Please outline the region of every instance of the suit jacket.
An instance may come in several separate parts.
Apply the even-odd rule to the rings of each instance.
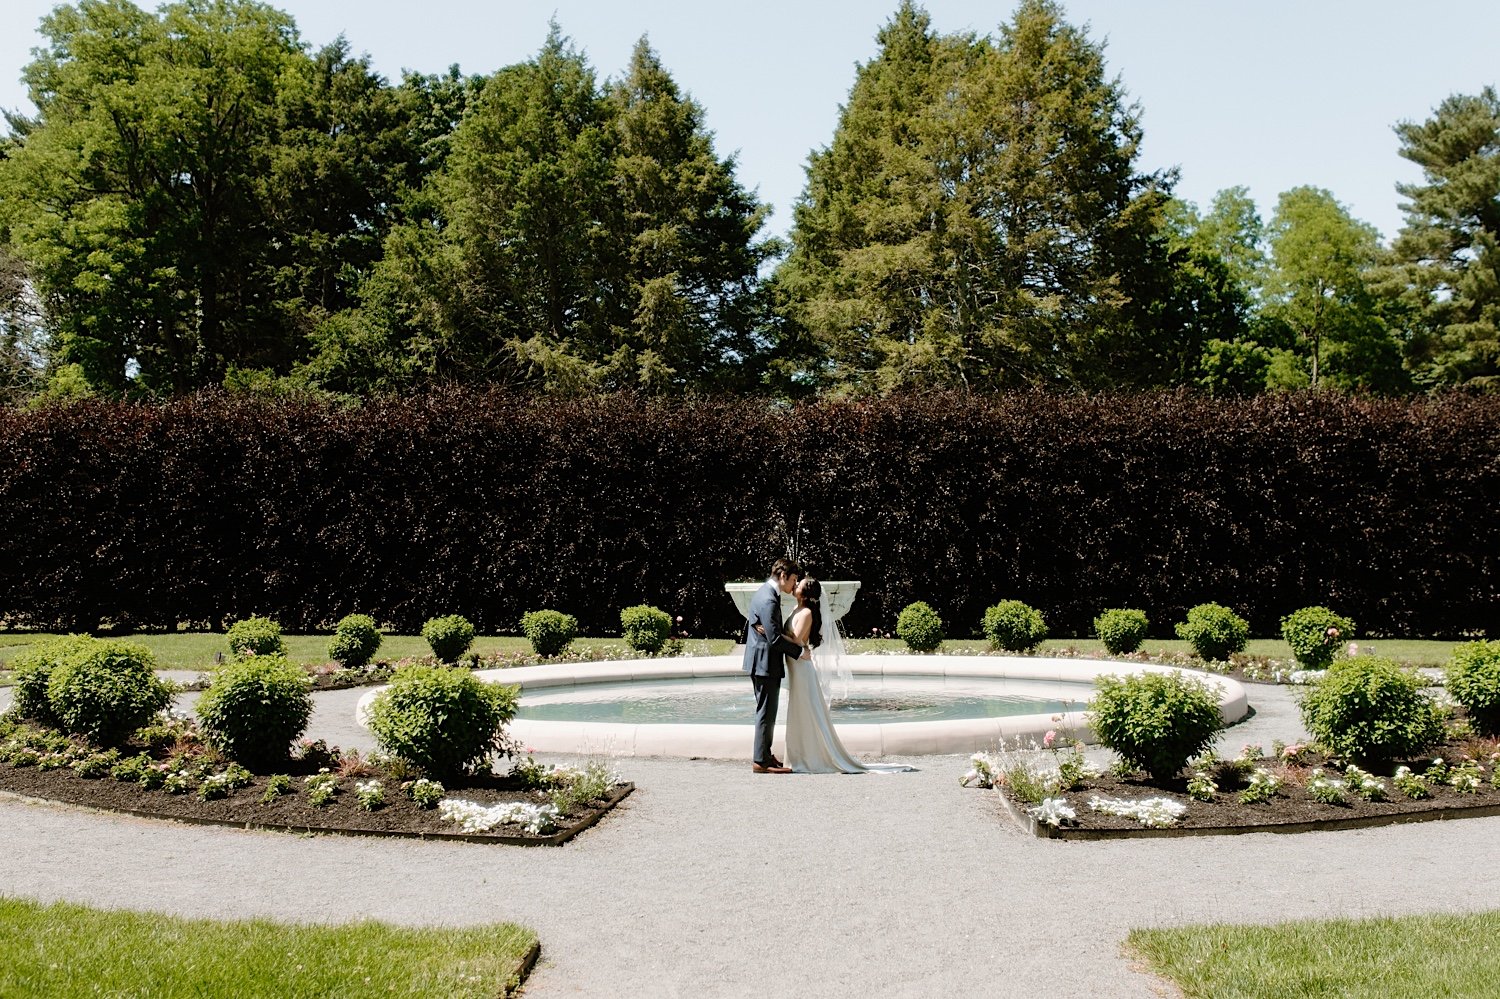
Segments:
[[[742,670],[753,675],[780,677],[785,675],[785,656],[800,657],[803,648],[782,634],[781,591],[768,580],[754,596],[746,625],[745,649]],[[764,630],[763,635],[754,628],[758,622]]]

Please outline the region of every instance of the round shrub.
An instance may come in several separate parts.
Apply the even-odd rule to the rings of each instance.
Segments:
[[[56,723],[67,731],[104,745],[118,744],[171,703],[171,689],[154,675],[154,657],[146,647],[120,641],[94,641],[86,645],[80,645],[58,663],[52,671],[47,688],[48,705]]]
[[[346,668],[357,669],[369,663],[381,645],[382,637],[373,618],[367,615],[351,614],[340,620],[329,643],[328,652],[330,658]]]
[[[672,620],[666,612],[648,605],[639,605],[622,609],[620,616],[623,636],[628,646],[632,649],[650,654],[658,653],[666,643],[670,635]]]
[[[994,648],[1013,651],[1026,652],[1033,650],[1047,637],[1048,629],[1040,612],[1019,600],[1004,600],[986,610],[983,620],[983,631]]]
[[[256,656],[223,665],[197,703],[196,712],[207,741],[233,759],[250,764],[269,764],[287,759],[292,743],[303,735],[312,711],[311,682],[305,670],[280,656]]]
[[[1133,653],[1138,650],[1146,638],[1149,620],[1145,612],[1138,609],[1107,609],[1094,619],[1095,633],[1109,653],[1117,655]]]
[[[1098,741],[1116,752],[1126,765],[1146,770],[1154,780],[1162,780],[1176,777],[1191,758],[1207,748],[1224,726],[1216,694],[1203,682],[1176,671],[1152,672],[1119,677],[1106,675],[1096,680],[1096,693],[1090,704],[1089,722]]]
[[[1290,647],[1299,665],[1308,670],[1326,669],[1346,642],[1353,637],[1355,627],[1353,622],[1322,606],[1310,606],[1294,611],[1281,619],[1281,634]]]
[[[565,651],[578,634],[578,623],[575,617],[555,610],[540,610],[526,613],[521,622],[522,631],[537,655],[548,657],[557,655]]]
[[[1248,623],[1228,608],[1216,603],[1203,603],[1189,610],[1186,621],[1176,624],[1176,633],[1180,638],[1189,642],[1198,656],[1206,660],[1223,660],[1245,648],[1249,633]]]
[[[369,711],[369,726],[380,749],[443,778],[471,770],[488,760],[497,737],[515,713],[519,687],[482,682],[466,669],[416,664],[398,669],[389,686],[372,700]]]
[[[280,626],[269,618],[253,616],[236,622],[229,627],[226,637],[231,654],[236,658],[244,658],[255,656],[284,655],[286,651]]]
[[[97,640],[89,636],[73,634],[36,643],[10,663],[14,673],[12,713],[49,725],[57,724],[48,699],[48,687],[52,674],[58,665],[73,655],[96,644]]]
[[[1467,709],[1473,726],[1486,734],[1500,734],[1500,641],[1477,641],[1457,646],[1447,667],[1447,691]]]
[[[1301,706],[1302,721],[1314,738],[1336,755],[1351,759],[1385,760],[1415,756],[1444,738],[1443,714],[1435,702],[1422,693],[1423,679],[1388,659],[1372,656],[1360,656],[1333,662],[1326,674],[1305,692]]]
[[[475,637],[475,627],[465,618],[459,614],[429,619],[423,626],[422,637],[426,640],[435,656],[444,663],[453,663],[469,649]]]
[[[898,617],[896,633],[913,652],[930,652],[938,648],[944,640],[943,622],[935,610],[927,602],[917,601],[905,607]]]

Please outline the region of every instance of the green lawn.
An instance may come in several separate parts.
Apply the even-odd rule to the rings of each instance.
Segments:
[[[0,898],[0,995],[67,999],[103,996],[178,999],[290,999],[433,996],[490,999],[504,994],[536,938],[531,931],[511,923],[456,929],[407,929],[369,921],[337,926],[288,925],[263,920],[220,922],[120,911],[104,911],[63,903],[43,906],[27,900]]]
[[[1490,912],[1476,914],[1284,923],[1270,927],[1217,925],[1130,932],[1126,947],[1143,957],[1154,972],[1174,981],[1190,999],[1394,999],[1411,996],[1426,999],[1493,999],[1500,990],[1500,913]]]
[[[215,653],[228,653],[223,633],[145,633],[120,637],[146,645],[153,652],[162,668],[201,669],[212,667]],[[1358,640],[1363,649],[1418,666],[1445,666],[1457,642],[1371,638]],[[326,663],[328,635],[286,635],[288,654],[297,663]],[[384,660],[427,655],[430,650],[421,636],[385,635],[378,656]],[[531,652],[529,643],[522,637],[482,636],[475,639],[473,650],[482,654]],[[1102,644],[1092,638],[1056,638],[1043,643],[1037,655],[1054,655],[1067,647],[1084,654],[1106,656]],[[56,636],[48,634],[21,632],[0,632],[0,665],[22,652],[27,645]],[[630,654],[621,638],[584,638],[575,641],[574,650],[595,649],[604,659]],[[1293,658],[1284,640],[1263,638],[1250,640],[1246,653],[1290,662]],[[691,655],[723,655],[731,651],[735,643],[728,639],[696,639],[687,641],[685,651]],[[894,639],[850,639],[850,652],[905,652],[904,643]],[[952,654],[990,652],[984,639],[955,639],[944,642],[942,651]],[[1185,654],[1191,650],[1186,641],[1152,639],[1142,647],[1148,653]]]

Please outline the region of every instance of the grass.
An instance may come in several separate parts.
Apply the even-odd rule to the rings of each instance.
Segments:
[[[47,996],[56,999],[108,996],[159,999],[312,999],[316,997],[448,997],[494,999],[515,982],[522,961],[536,939],[531,931],[510,923],[461,928],[407,929],[370,921],[334,926],[287,925],[263,920],[219,922],[122,911],[104,911],[66,903],[43,905],[28,900],[0,898],[0,996]]]
[[[1500,947],[1492,944],[1500,934],[1500,913],[1296,922],[1263,927],[1222,925],[1131,931],[1126,947],[1145,959],[1153,971],[1174,981],[1190,999],[1386,999],[1411,996],[1433,999],[1495,997],[1500,976]]]
[[[145,633],[118,636],[144,645],[153,652],[161,668],[199,670],[213,668],[215,653],[228,654],[224,633]],[[1360,638],[1360,648],[1416,666],[1444,666],[1458,642],[1448,641]],[[300,663],[326,663],[328,635],[285,635],[289,658]],[[385,635],[378,656],[390,660],[427,655],[431,651],[419,635]],[[41,633],[0,631],[0,667],[23,651],[28,645],[57,636]],[[524,637],[479,636],[471,649],[483,655],[499,653],[530,653],[530,645]],[[1069,648],[1085,654],[1106,656],[1103,645],[1093,638],[1056,638],[1043,643],[1036,653],[1045,657]],[[593,649],[605,658],[627,655],[630,651],[621,638],[583,638],[575,640],[574,649]],[[1287,644],[1279,639],[1251,639],[1245,652],[1290,662],[1293,657]],[[736,645],[732,639],[694,639],[685,643],[689,655],[726,655]],[[895,639],[855,639],[848,642],[850,652],[905,652],[905,643]],[[951,639],[944,642],[941,651],[950,654],[990,652],[984,639]],[[1141,648],[1149,653],[1184,654],[1191,651],[1188,642],[1177,640],[1148,640]],[[8,674],[0,668],[0,687],[9,682]]]

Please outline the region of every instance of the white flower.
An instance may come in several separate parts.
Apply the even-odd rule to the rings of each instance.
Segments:
[[[1076,812],[1061,798],[1045,798],[1041,804],[1028,809],[1028,814],[1035,819],[1053,827],[1057,827],[1066,824],[1072,824],[1076,819]]]
[[[520,825],[535,836],[554,829],[560,813],[556,807],[550,804],[510,803],[488,806],[465,800],[448,798],[439,803],[439,815],[445,820],[457,823],[464,832],[471,833],[487,832],[502,824]]]
[[[1135,819],[1145,826],[1156,828],[1162,828],[1176,825],[1187,812],[1187,806],[1173,799],[1158,797],[1135,800],[1107,798],[1093,795],[1089,801],[1090,808],[1106,814]]]

